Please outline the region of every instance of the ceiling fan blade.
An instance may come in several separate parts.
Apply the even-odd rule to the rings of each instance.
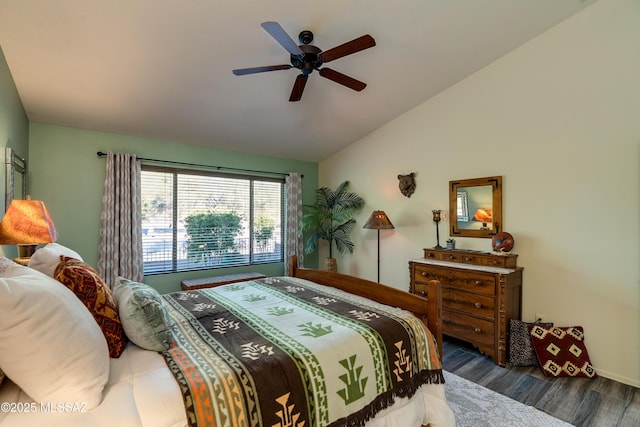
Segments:
[[[269,33],[276,41],[292,55],[302,58],[304,54],[297,44],[295,42],[281,26],[276,22],[263,22],[261,25],[263,29]]]
[[[291,102],[295,102],[300,100],[305,87],[306,83],[308,79],[308,75],[304,74],[299,74],[296,79],[291,93],[289,101]]]
[[[322,60],[326,63],[357,52],[367,49],[376,45],[375,41],[371,35],[365,35],[320,53]]]
[[[323,68],[318,71],[321,76],[343,85],[356,91],[362,91],[367,85],[364,83],[332,69],[328,68]]]
[[[242,75],[258,73],[279,70],[287,70],[293,67],[287,63],[282,65],[277,65],[257,67],[246,68],[240,69],[236,69],[232,70],[234,75]]]

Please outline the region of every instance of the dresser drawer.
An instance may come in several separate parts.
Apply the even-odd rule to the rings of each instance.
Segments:
[[[415,283],[413,293],[417,294],[424,297],[428,298],[428,284],[424,283]]]
[[[457,290],[450,288],[442,289],[442,299],[444,307],[453,310],[460,311],[478,316],[487,318],[491,320],[495,319],[495,313],[494,309],[495,305],[495,299],[491,297]]]
[[[424,248],[424,259],[447,261],[473,265],[507,268],[515,268],[517,261],[517,255],[513,254],[498,255],[486,252],[466,250],[456,250],[430,249]]]
[[[490,295],[495,295],[496,290],[495,275],[489,273],[461,270],[457,270],[420,265],[415,267],[414,272],[414,281],[416,286],[420,283],[426,283],[430,280],[437,280],[441,282],[443,288],[448,287]]]
[[[493,322],[454,312],[447,310],[442,310],[442,320],[445,334],[461,339],[472,342],[479,347],[493,347],[495,344],[495,326]]]

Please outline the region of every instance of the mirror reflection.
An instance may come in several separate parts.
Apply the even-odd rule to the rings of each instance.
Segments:
[[[469,221],[468,200],[468,195],[465,189],[461,189],[463,190],[458,190],[457,195],[457,219],[459,223],[463,222],[465,223]]]
[[[491,237],[500,231],[502,219],[502,198],[501,194],[502,184],[500,176],[492,177],[450,181],[450,215],[451,227],[450,232],[451,236],[474,237]]]
[[[493,211],[492,186],[478,186],[476,187],[465,187],[458,191],[458,211],[464,214],[458,216],[458,228],[465,229],[487,230],[493,228],[493,220],[492,215]],[[460,196],[461,192],[464,196],[461,200]],[[473,215],[468,215],[470,211]]]

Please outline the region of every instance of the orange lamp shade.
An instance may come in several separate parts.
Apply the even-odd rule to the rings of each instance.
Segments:
[[[5,245],[14,244],[18,245],[25,244],[35,244],[56,242],[57,237],[57,233],[52,220],[45,206],[44,202],[35,200],[13,200],[0,223],[0,245]]]
[[[481,222],[485,223],[492,222],[492,210],[490,209],[478,209],[475,213],[473,219],[475,221]]]

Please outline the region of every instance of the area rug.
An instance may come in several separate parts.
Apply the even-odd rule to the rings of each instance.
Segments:
[[[450,406],[456,416],[456,427],[568,427],[572,425],[553,417],[533,407],[523,404],[470,381],[445,371],[444,375],[446,380],[445,393]]]

